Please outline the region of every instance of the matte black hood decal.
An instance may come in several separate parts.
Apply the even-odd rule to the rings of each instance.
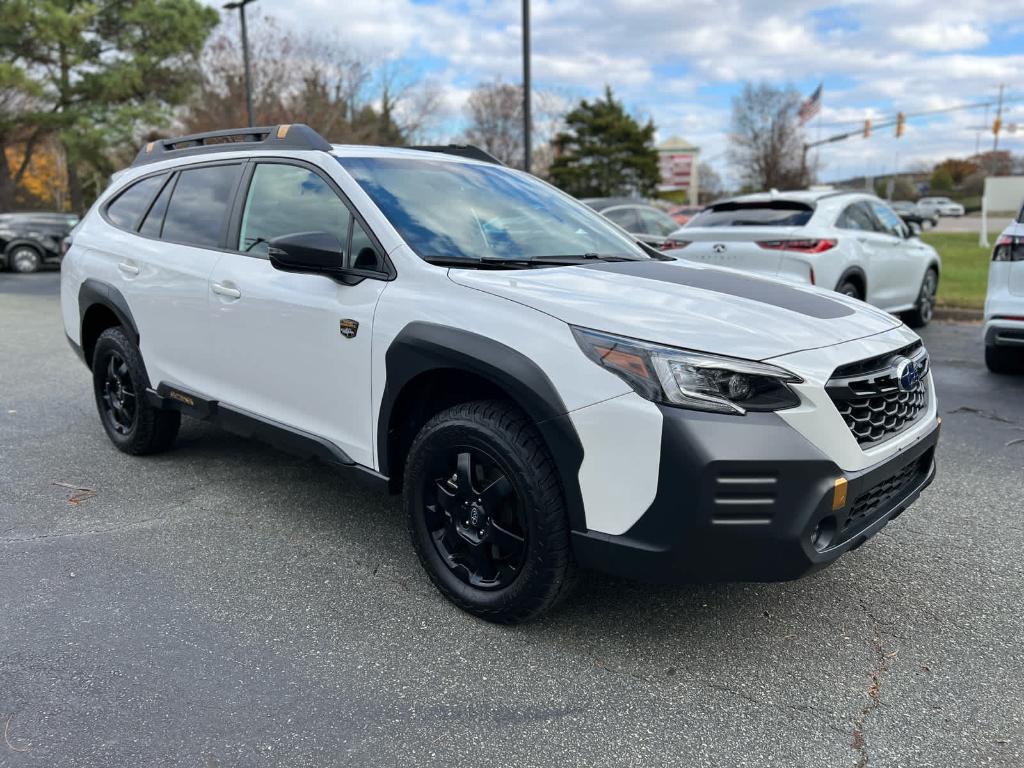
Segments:
[[[581,267],[682,285],[739,297],[785,309],[819,319],[834,319],[854,314],[854,310],[840,302],[789,286],[781,282],[739,274],[725,270],[702,268],[651,260],[645,261],[596,262]]]

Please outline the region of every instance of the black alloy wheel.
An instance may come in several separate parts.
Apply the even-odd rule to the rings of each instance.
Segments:
[[[109,354],[104,376],[102,398],[104,409],[104,417],[112,430],[120,435],[128,436],[137,424],[138,411],[138,397],[129,373],[127,364],[118,352]]]
[[[425,485],[422,495],[427,528],[438,554],[453,574],[463,582],[479,589],[499,589],[509,586],[521,572],[527,552],[527,533],[520,499],[506,473],[488,452],[469,446],[457,446],[450,453],[436,455],[423,481]]]
[[[575,576],[566,503],[556,463],[534,422],[512,403],[500,400],[481,400],[457,404],[438,413],[419,429],[408,450],[403,476],[404,505],[411,539],[423,568],[438,590],[462,610],[486,620],[506,624],[525,622],[552,608],[571,591]]]
[[[96,341],[92,359],[93,388],[100,419],[106,433],[117,449],[133,455],[153,454],[166,450],[172,446],[179,430],[181,414],[174,410],[165,410],[147,400],[148,379],[138,344],[119,327],[105,329]]]

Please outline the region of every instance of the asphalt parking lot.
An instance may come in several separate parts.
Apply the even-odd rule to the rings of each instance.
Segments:
[[[188,421],[173,452],[145,459],[127,457],[111,447],[96,418],[88,373],[67,346],[58,314],[56,273],[0,278],[0,766],[442,765],[447,766],[1021,766],[1024,762],[1024,500],[1024,378],[992,377],[982,366],[979,325],[936,324],[927,330],[944,421],[937,480],[912,509],[857,551],[821,573],[790,584],[656,587],[588,576],[568,605],[539,623],[511,629],[492,626],[461,614],[434,591],[412,554],[398,502],[366,490],[324,467]],[[95,496],[54,483],[93,489]]]

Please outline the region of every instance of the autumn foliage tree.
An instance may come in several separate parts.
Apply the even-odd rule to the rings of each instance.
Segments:
[[[112,168],[108,150],[117,145],[133,144],[142,127],[168,120],[172,108],[188,96],[196,82],[198,54],[219,17],[216,11],[197,0],[3,0],[0,10],[0,102],[5,107],[0,119],[0,208],[11,206],[15,185],[23,179],[41,142],[47,137],[55,138],[66,161],[67,182],[73,210],[81,211],[85,207],[84,175],[89,174],[94,189],[104,183]],[[20,148],[20,161],[12,168],[7,150],[13,146]]]

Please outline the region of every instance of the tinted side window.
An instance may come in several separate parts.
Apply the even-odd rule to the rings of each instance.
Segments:
[[[859,203],[855,203],[848,206],[839,217],[837,221],[837,226],[841,228],[862,231],[875,231],[876,227],[873,219],[867,210]]]
[[[643,227],[643,231],[652,234],[666,236],[678,229],[680,225],[673,220],[670,216],[659,211],[651,209],[642,208],[637,210],[640,216]]]
[[[290,165],[265,163],[257,166],[253,175],[243,215],[239,236],[238,251],[263,254],[267,252],[268,242],[280,236],[301,232],[320,231],[333,235],[342,246],[346,243],[351,215],[346,206],[323,178],[306,168]]]
[[[168,181],[163,188],[144,219],[139,231],[143,235],[156,238],[160,237],[163,222],[170,198],[171,193],[173,186],[173,181]]]
[[[107,216],[112,223],[121,228],[134,230],[153,197],[166,178],[166,174],[144,178],[133,184],[121,193],[117,197],[106,209]]]
[[[162,239],[203,247],[216,247],[220,245],[222,232],[226,222],[241,169],[241,164],[231,164],[181,170],[167,208],[162,233]]]
[[[641,231],[640,224],[634,208],[617,208],[603,213],[604,216],[628,232],[636,232]]]

